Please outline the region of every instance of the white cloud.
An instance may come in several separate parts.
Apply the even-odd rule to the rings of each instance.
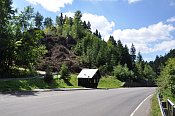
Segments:
[[[168,52],[170,49],[175,48],[175,40],[171,40],[169,41],[164,41],[154,46],[154,50],[157,51],[163,51],[163,50]]]
[[[115,24],[112,20],[111,22],[107,20],[107,18],[103,16],[100,16],[88,13],[84,13],[82,17],[82,20],[87,21],[85,22],[90,21],[91,25],[91,28],[92,32],[96,32],[95,31],[97,28],[98,30],[104,38],[107,36],[109,37],[110,34],[112,34],[113,28],[115,25]]]
[[[69,17],[73,17],[72,18],[74,17],[74,13],[72,12],[67,12],[62,14],[65,15]]]
[[[72,4],[73,0],[25,0],[31,3],[32,4],[37,5],[37,4],[41,5],[41,6],[49,11],[56,12],[60,11],[60,7],[61,8],[65,7],[66,4]]]
[[[101,33],[102,37],[106,39],[106,41],[109,37],[111,33],[112,34],[114,26],[115,26],[115,24],[112,20],[111,22],[107,20],[107,18],[103,16],[96,15],[88,13],[83,13],[82,18],[82,20],[88,22],[89,20],[91,24],[91,28],[92,32],[96,32],[95,31],[97,28],[100,33]],[[70,17],[73,17],[74,15],[74,13],[70,12],[66,12],[68,13],[64,13],[62,14],[66,15]]]
[[[141,1],[142,0],[128,0],[129,5],[130,4]]]
[[[165,51],[169,50],[174,47],[175,43],[175,40],[173,40],[173,35],[172,37],[171,32],[175,31],[175,27],[173,25],[167,24],[162,23],[164,22],[159,22],[159,23],[151,25],[147,27],[143,27],[139,29],[127,29],[121,30],[119,29],[114,31],[113,34],[114,38],[118,39],[117,38],[119,37],[123,43],[128,45],[130,47],[133,42],[135,46],[137,50],[137,51],[141,51],[143,53],[149,53],[153,52],[160,51],[164,50]]]
[[[172,18],[167,19],[167,22],[172,23],[170,22],[175,22],[175,17],[170,17]]]

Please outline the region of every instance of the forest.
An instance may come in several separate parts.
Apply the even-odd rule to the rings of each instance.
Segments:
[[[137,53],[133,42],[132,46],[123,45],[122,40],[117,40],[111,35],[108,41],[104,41],[98,29],[94,32],[91,31],[91,23],[81,20],[82,15],[81,11],[77,10],[74,15],[74,17],[69,17],[61,13],[53,19],[50,17],[44,17],[37,10],[37,12],[30,6],[25,7],[23,11],[19,11],[16,9],[12,8],[12,0],[0,0],[0,10],[1,14],[0,21],[0,78],[18,77],[35,74],[36,70],[46,70],[49,66],[53,72],[59,72],[61,68],[62,64],[66,65],[71,73],[77,73],[83,68],[98,68],[102,75],[111,75],[118,79],[122,81],[129,82],[133,82],[140,83],[144,86],[155,86],[157,81],[162,84],[161,78],[164,78],[165,72],[167,72],[163,70],[168,70],[167,67],[173,67],[174,59],[167,60],[171,57],[174,58],[174,50],[171,50],[169,54],[165,55],[165,57],[161,56],[157,56],[155,60],[150,62],[144,61],[140,52]],[[174,84],[175,80],[173,76],[175,72],[175,69],[172,69],[168,74],[172,75],[172,78],[167,78],[167,82],[168,86],[163,87],[166,89],[170,86],[170,90],[174,93],[175,88]],[[26,73],[22,72],[19,68],[22,68],[30,70]]]

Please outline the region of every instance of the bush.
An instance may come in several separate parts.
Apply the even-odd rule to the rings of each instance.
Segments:
[[[131,71],[129,71],[129,68],[128,70],[127,65],[123,66],[119,64],[119,66],[118,64],[115,68],[114,66],[114,76],[118,79],[122,81],[127,81],[131,76]]]
[[[60,72],[59,72],[61,76],[60,77],[61,79],[70,80],[70,75],[69,70],[66,64],[63,63],[61,67],[61,68]]]
[[[53,77],[50,67],[47,67],[45,76],[44,77],[44,81],[49,84],[53,81]]]

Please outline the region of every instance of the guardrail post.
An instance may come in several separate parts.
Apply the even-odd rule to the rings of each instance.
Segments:
[[[166,110],[164,109],[168,108],[165,106],[167,106],[166,103],[167,102],[163,103],[164,104],[164,108],[163,108],[162,103],[160,99],[159,94],[157,94],[158,101],[160,109],[162,116],[166,116]],[[166,108],[165,108],[165,107],[166,107]]]
[[[167,102],[168,112],[168,116],[175,116],[175,107],[173,103],[168,99]]]

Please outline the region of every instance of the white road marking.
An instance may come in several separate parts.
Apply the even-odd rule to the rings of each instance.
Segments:
[[[135,112],[140,108],[140,106],[150,97],[154,95],[152,94],[150,95],[143,100],[137,107],[131,114],[130,116],[134,116]]]

